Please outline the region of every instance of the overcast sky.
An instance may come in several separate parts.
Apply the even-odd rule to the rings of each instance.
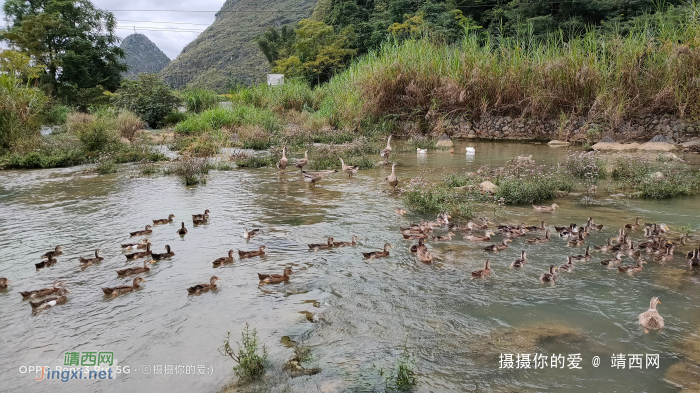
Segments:
[[[119,21],[117,33],[122,39],[135,31],[145,35],[159,47],[169,58],[174,59],[186,45],[195,39],[198,35],[202,31],[214,21],[215,12],[168,12],[164,10],[193,10],[200,11],[205,10],[218,11],[226,0],[200,0],[195,2],[180,0],[92,0],[96,7],[111,11]],[[2,23],[4,27],[4,15],[0,10],[0,15],[3,19]],[[144,10],[156,10],[156,12],[148,12]],[[136,10],[134,11],[118,11],[120,10]]]

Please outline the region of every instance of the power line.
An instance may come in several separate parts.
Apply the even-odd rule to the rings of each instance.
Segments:
[[[196,25],[209,26],[212,24],[187,23],[189,22],[176,22],[156,21],[144,21],[130,20],[118,19],[118,22],[122,22],[143,23],[152,23],[173,24],[179,24]]]
[[[181,32],[188,32],[192,33],[193,32],[200,33],[205,30],[190,30],[186,29],[166,28],[151,27],[145,26],[146,27],[138,26],[123,26],[121,27],[116,27],[115,30],[131,30],[154,31],[158,31]]]

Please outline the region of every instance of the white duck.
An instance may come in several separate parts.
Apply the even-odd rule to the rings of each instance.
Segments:
[[[417,148],[417,154],[427,154],[428,149],[423,149]]]
[[[466,155],[475,155],[475,148],[471,147],[466,147]]]

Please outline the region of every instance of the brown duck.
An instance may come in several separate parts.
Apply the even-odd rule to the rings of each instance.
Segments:
[[[138,274],[150,271],[150,269],[147,265],[150,263],[154,263],[156,261],[150,260],[152,261],[145,260],[143,264],[143,267],[136,267],[128,268],[116,271],[119,277],[120,276],[126,275],[125,276],[131,275]]]
[[[332,242],[334,247],[343,247],[356,245],[359,238],[355,235],[353,235],[350,242],[336,242],[334,241]]]
[[[44,258],[48,258],[48,254],[51,253],[53,253],[53,257],[58,256],[62,254],[63,246],[56,246],[54,250],[46,253],[41,256],[42,260]]]
[[[43,299],[44,300],[34,301],[30,302],[31,308],[32,306],[33,311],[37,311],[41,309],[45,309],[57,305],[65,304],[67,302],[67,298],[65,294],[70,292],[64,289],[60,289],[56,294],[61,296],[56,296]]]
[[[571,257],[572,260],[581,261],[587,261],[591,259],[590,249],[590,245],[588,245],[585,250],[585,254],[572,256]]]
[[[625,254],[621,252],[617,252],[614,259],[610,259],[602,260],[600,263],[603,265],[609,266],[613,266],[617,265],[622,262],[621,261],[622,256]]]
[[[213,260],[213,265],[214,267],[219,266],[223,264],[226,264],[234,262],[233,252],[232,248],[228,253],[228,257],[223,257],[217,258],[214,262]]]
[[[264,274],[258,273],[259,280],[265,283],[271,283],[271,284],[284,282],[289,280],[289,275],[293,274],[292,268],[287,266],[284,270],[282,275],[278,274]]]
[[[100,251],[100,249],[96,249],[94,253],[94,258],[89,258],[79,257],[79,262],[82,264],[86,264],[88,265],[101,262],[101,261],[105,259],[99,255]],[[129,259],[128,256],[127,259]]]
[[[537,237],[537,238],[528,239],[527,241],[528,243],[537,244],[545,243],[550,241],[550,232],[548,228],[545,232],[545,236],[542,238]]]
[[[141,252],[137,252],[129,254],[124,254],[127,260],[136,259],[152,255],[151,247],[151,243],[147,243],[146,251]]]
[[[57,262],[57,259],[54,258],[54,256],[53,252],[48,252],[50,253],[47,253],[46,259],[39,263],[35,263],[36,269],[40,269],[42,268],[51,266]]]
[[[283,146],[282,155],[281,159],[276,163],[277,168],[283,172],[286,168],[288,161],[288,159],[286,157],[286,146]]]
[[[151,253],[151,257],[156,260],[164,259],[165,258],[169,258],[175,255],[175,253],[171,251],[171,247],[168,245],[166,245],[165,248],[166,249],[166,253]]]
[[[416,256],[419,261],[425,263],[432,263],[433,261],[433,257],[430,251],[429,251],[427,247],[424,246],[417,249]]]
[[[121,244],[121,248],[128,249],[126,250],[137,249],[145,249],[150,242],[150,240],[146,238],[144,238],[137,243],[133,243]]]
[[[207,209],[206,209],[203,214],[196,214],[192,215],[193,220],[196,219],[201,219],[208,218],[209,216],[210,211]]]
[[[499,245],[496,244],[488,246],[483,249],[486,251],[491,251],[496,252],[501,251],[507,248],[508,248],[507,242],[511,242],[512,240],[508,238],[504,238],[501,244]]]
[[[511,267],[516,267],[516,268],[520,267],[524,267],[527,262],[527,256],[525,251],[521,251],[521,257],[517,259],[512,263],[511,262]]]
[[[191,287],[187,289],[188,293],[191,294],[198,294],[202,292],[206,292],[210,290],[214,290],[217,289],[216,281],[221,280],[221,279],[215,276],[212,276],[209,284],[199,284]]]
[[[556,270],[559,269],[554,266],[555,265],[550,265],[549,271],[545,273],[544,273],[540,276],[540,280],[543,282],[553,282],[556,280],[557,276]]]
[[[37,298],[46,296],[54,294],[60,290],[60,286],[66,285],[65,283],[59,280],[53,282],[53,288],[42,288],[42,289],[20,292],[23,298]]]
[[[643,270],[643,263],[647,263],[640,258],[639,258],[636,263],[637,264],[631,265],[618,266],[618,270],[619,272],[628,273],[632,273],[639,272]]]
[[[411,245],[409,249],[410,252],[415,253],[417,252],[419,248],[425,247],[423,238],[419,238],[418,241],[418,243],[416,244]]]
[[[133,281],[133,286],[104,287],[101,288],[106,295],[118,295],[128,293],[140,288],[140,283],[147,281],[140,277],[136,277]]]
[[[240,259],[255,257],[265,255],[265,251],[266,247],[267,246],[261,245],[258,251],[244,251],[238,250],[239,258],[242,258]]]
[[[185,228],[185,224],[186,223],[182,222],[181,228],[177,230],[177,233],[182,236],[183,236],[188,233],[187,229]]]
[[[308,246],[310,250],[329,249],[333,247],[334,245],[334,238],[330,237],[327,239],[327,243],[308,244]]]
[[[491,274],[490,261],[491,260],[486,260],[485,264],[483,269],[475,271],[472,271],[471,274],[474,277],[479,278],[483,278],[487,277]]]
[[[384,246],[383,251],[376,251],[364,253],[365,252],[362,253],[365,259],[373,259],[378,258],[385,257],[389,256],[389,248],[393,248],[390,243],[386,243]]]
[[[7,288],[9,281],[7,278],[0,278],[0,290],[3,290]]]
[[[176,216],[170,213],[167,219],[156,219],[152,220],[154,225],[159,225],[171,223],[173,222],[173,218]]]
[[[140,231],[130,232],[131,237],[138,236],[140,236],[150,234],[152,233],[152,226],[150,225],[146,225],[145,229]]]

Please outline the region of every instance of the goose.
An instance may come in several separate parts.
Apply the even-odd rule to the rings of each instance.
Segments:
[[[336,170],[332,170],[319,172],[315,172],[303,171],[302,169],[302,174],[305,182],[307,183],[311,183],[315,185],[316,183],[321,181],[325,176],[339,172]]]
[[[387,140],[387,145],[385,149],[384,149],[380,152],[380,156],[385,159],[385,164],[387,164],[389,159],[390,153],[391,155],[392,149],[390,143],[392,136],[393,135],[390,135]]]
[[[395,171],[396,163],[392,163],[392,170],[391,174],[387,177],[384,179],[393,187],[393,191],[396,191],[396,188],[399,182],[397,177],[396,176]]]
[[[357,173],[359,169],[359,165],[345,165],[345,164],[342,158],[339,158],[341,162],[341,167],[343,172],[348,173],[350,179],[353,175]]]
[[[303,170],[303,167],[308,164],[308,151],[307,149],[304,153],[304,158],[302,159],[297,160],[294,164],[295,166],[301,170]]]
[[[652,297],[650,302],[650,306],[648,310],[638,315],[639,324],[644,328],[645,333],[649,334],[649,330],[657,330],[662,329],[665,325],[663,317],[660,316],[656,308],[657,304],[662,304],[657,297]]]
[[[491,271],[490,264],[490,260],[486,260],[485,264],[483,269],[471,272],[472,276],[473,277],[480,278],[484,278],[490,275]]]
[[[417,154],[427,154],[428,150],[429,149],[423,149],[417,148],[416,151],[417,149]]]
[[[288,159],[287,159],[285,154],[286,146],[283,146],[282,152],[282,156],[280,160],[276,163],[277,168],[283,172],[284,172],[285,169],[287,165]]]
[[[475,148],[471,147],[466,147],[466,155],[475,155]]]

